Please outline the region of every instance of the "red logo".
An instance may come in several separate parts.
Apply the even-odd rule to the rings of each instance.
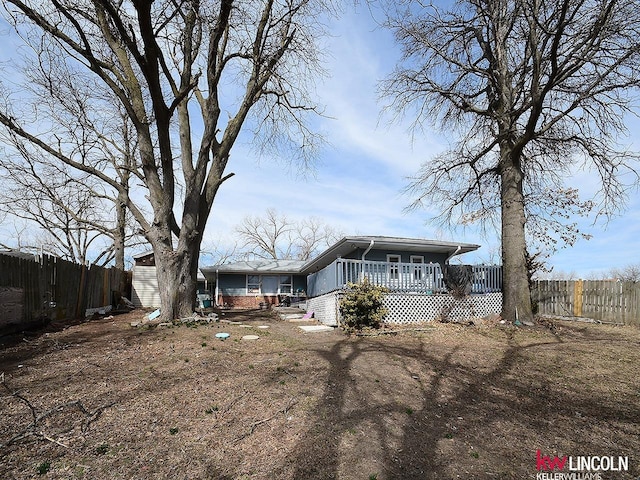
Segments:
[[[560,458],[556,456],[552,459],[548,456],[543,456],[541,450],[538,449],[536,456],[536,467],[538,471],[543,470],[553,470],[558,467],[558,470],[562,470],[564,467],[568,457],[566,456]]]

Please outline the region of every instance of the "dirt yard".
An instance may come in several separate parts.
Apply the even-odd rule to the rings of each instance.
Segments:
[[[601,480],[636,479],[640,474],[640,329],[580,323],[557,322],[525,328],[490,325],[463,326],[438,323],[418,331],[350,338],[340,332],[306,333],[270,312],[227,313],[220,322],[202,326],[132,328],[129,322],[142,318],[143,311],[87,322],[61,330],[29,336],[0,348],[0,479],[50,478],[58,479],[535,479],[538,472],[537,451],[548,458],[589,456],[628,457],[629,471],[599,471]],[[242,335],[260,335],[259,341],[241,340]],[[225,342],[215,337],[219,332],[231,333]]]

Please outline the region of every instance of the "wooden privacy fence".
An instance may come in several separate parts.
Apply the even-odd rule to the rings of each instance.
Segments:
[[[93,265],[89,267],[77,264],[51,256],[43,255],[36,258],[24,258],[0,253],[0,332],[18,326],[26,326],[46,318],[57,320],[67,320],[84,317],[86,309],[111,305],[113,301],[113,292],[119,290],[128,273],[115,268],[106,268]]]
[[[628,282],[622,282],[610,280],[539,280],[534,283],[532,294],[534,302],[537,302],[538,312],[544,314],[592,318],[597,320],[640,325],[640,283]]]

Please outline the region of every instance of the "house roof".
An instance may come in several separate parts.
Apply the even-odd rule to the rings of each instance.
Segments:
[[[465,253],[477,250],[481,246],[473,244],[401,237],[369,236],[350,236],[342,239],[313,259],[309,261],[264,259],[260,260],[234,262],[227,264],[210,266],[201,268],[202,272],[206,274],[224,273],[261,274],[294,274],[298,273],[305,274],[317,271],[332,263],[336,258],[345,256],[357,249],[373,248],[414,252],[424,252],[441,253],[451,256]]]
[[[292,274],[301,272],[301,267],[307,262],[296,260],[285,260],[263,259],[264,260],[243,261],[235,262],[221,265],[217,265],[201,268],[203,273],[214,273],[217,271],[220,273],[243,273],[284,274]]]
[[[345,237],[316,257],[305,264],[302,270],[309,273],[320,270],[334,261],[336,258],[345,256],[357,249],[366,249],[370,247],[380,249],[394,249],[411,252],[420,252],[443,253],[449,256],[457,255],[477,250],[481,245],[464,243],[414,238],[378,236],[354,236],[352,237]]]
[[[131,256],[134,259],[139,259],[148,256],[153,255],[153,250],[145,250],[147,251],[140,252]]]

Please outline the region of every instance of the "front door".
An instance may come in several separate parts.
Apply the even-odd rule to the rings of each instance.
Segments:
[[[388,269],[388,277],[390,284],[395,285],[399,282],[400,276],[400,265],[401,257],[398,255],[387,255]]]
[[[413,283],[418,283],[422,281],[424,276],[424,256],[416,256],[412,255],[410,258],[411,265],[411,274],[412,278],[411,279]]]

